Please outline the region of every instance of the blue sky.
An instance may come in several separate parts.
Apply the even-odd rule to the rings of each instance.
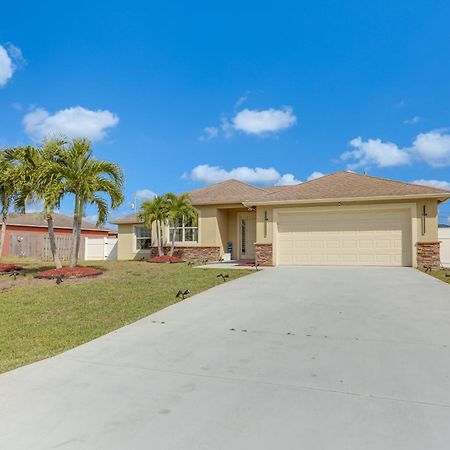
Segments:
[[[0,140],[2,146],[36,142],[51,131],[92,137],[96,156],[118,162],[126,174],[126,203],[112,216],[128,214],[136,191],[144,198],[150,192],[184,191],[233,176],[258,184],[295,183],[325,173],[348,169],[406,181],[420,180],[450,187],[450,174],[450,3],[446,1],[409,1],[220,2],[82,1],[72,2],[8,2],[2,6],[0,21]],[[450,206],[441,206],[441,222],[449,221]],[[70,212],[70,201],[64,202],[63,212]]]

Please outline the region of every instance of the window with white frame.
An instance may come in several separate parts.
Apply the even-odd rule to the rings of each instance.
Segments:
[[[188,242],[198,242],[198,218],[196,217],[192,219],[180,219],[177,223],[175,234],[175,242],[185,243]],[[172,241],[175,226],[174,222],[170,223],[168,228],[169,232],[169,241]]]
[[[136,251],[143,250],[147,250],[151,248],[151,230],[147,227],[143,225],[138,225],[140,226],[135,226],[135,245]]]

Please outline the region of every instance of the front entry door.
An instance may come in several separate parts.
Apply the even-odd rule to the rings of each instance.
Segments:
[[[240,213],[238,225],[239,225],[239,258],[242,259],[253,260],[255,257],[256,228],[256,217],[255,213]]]

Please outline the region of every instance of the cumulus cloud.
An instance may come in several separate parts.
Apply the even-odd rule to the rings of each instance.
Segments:
[[[2,87],[9,81],[13,74],[14,70],[14,65],[12,59],[8,53],[5,47],[0,45],[0,87]]]
[[[203,141],[208,141],[219,136],[221,134],[226,137],[230,137],[237,132],[241,132],[250,135],[267,136],[289,128],[293,126],[297,123],[297,119],[293,112],[292,108],[287,106],[279,109],[271,108],[263,110],[254,110],[246,108],[238,112],[232,117],[222,116],[220,125],[208,127],[204,128],[203,133],[198,140]],[[245,95],[238,100],[237,106],[247,99]]]
[[[427,133],[422,133],[418,135],[414,141],[412,150],[414,154],[432,167],[444,167],[450,165],[450,134],[446,134],[441,130],[433,130]]]
[[[322,177],[326,175],[318,171],[315,171],[311,173],[307,179],[307,181],[311,181]]]
[[[235,179],[252,184],[282,186],[299,184],[303,182],[297,178],[291,173],[282,174],[274,168],[251,168],[244,166],[234,168],[228,171],[218,166],[211,166],[207,164],[203,164],[195,167],[190,173],[183,174],[182,178],[208,184],[212,184],[225,181],[231,179]],[[325,175],[320,172],[315,171],[307,179],[309,180],[315,179]]]
[[[107,110],[89,110],[80,106],[77,106],[57,111],[53,114],[51,114],[43,108],[37,108],[26,114],[23,119],[23,124],[26,132],[34,141],[40,141],[49,136],[54,135],[62,135],[73,138],[78,137],[84,137],[94,141],[102,140],[106,135],[107,129],[114,127],[119,123],[119,116]]]
[[[11,43],[7,43],[6,45],[0,45],[0,87],[3,87],[12,77],[16,69],[21,66],[25,64],[25,59],[23,58],[22,51],[16,46]]]
[[[347,168],[353,170],[357,169],[359,167],[367,167],[373,165],[380,167],[389,167],[410,164],[410,156],[407,150],[399,148],[396,144],[389,142],[383,142],[379,139],[369,139],[364,142],[360,136],[350,141],[349,145],[355,149],[341,154],[341,159],[345,161],[354,160],[354,161],[348,164]]]
[[[428,186],[449,190],[450,192],[450,182],[440,180],[428,179],[420,179],[412,181],[412,183],[420,185]]]
[[[406,125],[413,125],[419,123],[421,121],[421,117],[416,115],[410,119],[406,119],[402,122]]]
[[[94,214],[92,215],[88,215],[84,217],[84,221],[85,221],[92,224],[96,224],[98,220],[98,214]]]
[[[297,180],[293,174],[288,173],[283,175],[282,175],[275,184],[276,186],[293,185],[299,184],[303,181]]]
[[[231,122],[235,130],[241,131],[247,134],[258,135],[273,133],[284,130],[291,127],[296,124],[297,120],[291,107],[285,107],[280,109],[276,109],[272,108],[264,110],[257,110],[245,109],[239,112],[232,118]]]
[[[369,139],[364,142],[360,136],[352,140],[348,144],[355,149],[345,152],[340,155],[341,160],[345,161],[349,161],[347,168],[351,170],[361,167],[368,167],[372,166],[381,167],[389,167],[405,165],[409,164],[413,161],[422,161],[432,167],[436,168],[450,166],[450,134],[446,133],[447,130],[433,130],[426,133],[418,134],[410,147],[401,148],[394,143],[390,142],[384,142],[379,139]]]
[[[136,198],[139,199],[145,200],[150,199],[152,199],[158,195],[154,192],[148,189],[141,189],[143,190],[138,190],[135,194]]]

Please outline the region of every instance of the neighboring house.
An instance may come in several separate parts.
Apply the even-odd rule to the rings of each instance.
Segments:
[[[49,259],[48,228],[44,213],[17,213],[8,215],[5,240],[2,256],[28,256],[43,259]],[[57,213],[53,213],[54,228],[58,247],[60,251],[62,259],[66,259],[67,250],[71,239],[73,218]],[[89,237],[108,237],[117,235],[116,231],[105,228],[98,228],[96,225],[83,221],[81,228],[81,235],[82,239]],[[82,245],[81,253],[84,253],[84,246]]]
[[[442,265],[446,267],[450,267],[450,225],[439,224],[438,233],[438,238],[440,242],[440,257]]]
[[[199,259],[218,260],[231,248],[232,258],[238,260],[256,260],[262,265],[281,265],[285,264],[318,265],[414,266],[428,264],[435,266],[439,265],[439,247],[437,214],[438,204],[450,198],[450,192],[440,189],[347,172],[338,172],[314,180],[296,185],[264,188],[257,187],[235,180],[231,180],[194,190],[189,193],[193,205],[197,208],[199,215],[197,224],[185,224],[179,235],[176,254],[188,260]],[[150,232],[137,219],[135,214],[112,221],[118,225],[119,236],[118,249],[118,259],[142,259],[155,252]],[[166,244],[170,243],[169,235],[170,227],[166,226],[164,236]]]

